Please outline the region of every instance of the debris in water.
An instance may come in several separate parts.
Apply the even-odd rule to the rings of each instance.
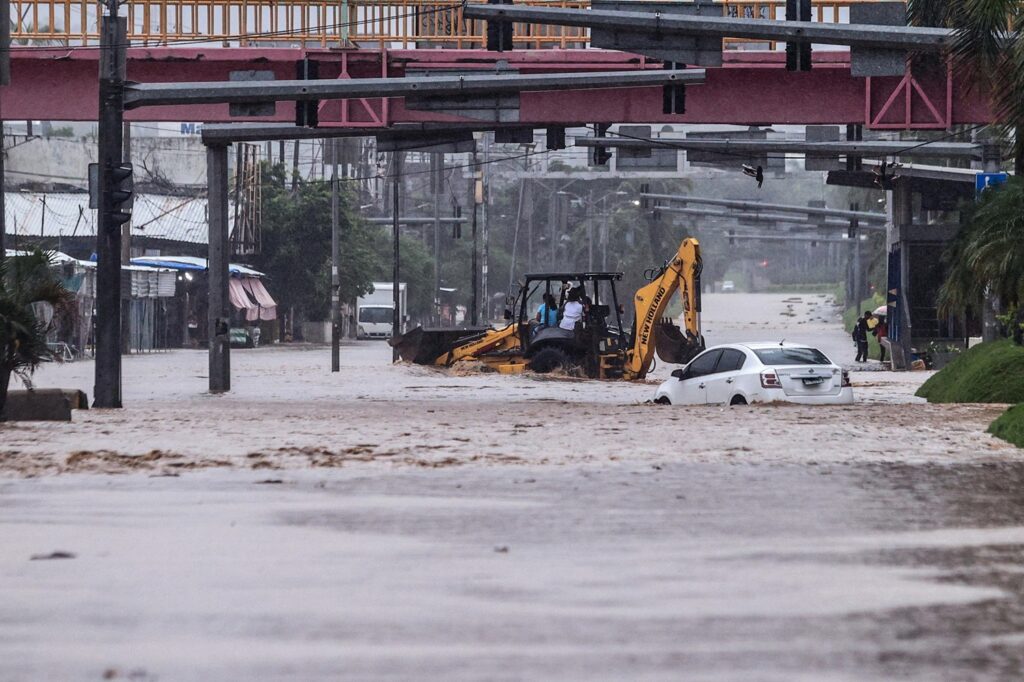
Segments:
[[[31,556],[30,560],[34,561],[39,560],[72,559],[77,558],[74,553],[63,551],[55,551],[49,554],[36,554]]]

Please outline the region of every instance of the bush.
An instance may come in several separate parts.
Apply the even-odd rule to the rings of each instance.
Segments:
[[[998,403],[1024,403],[1024,349],[1007,340],[980,344],[964,352],[950,364],[930,378],[921,386],[916,395],[936,403],[965,402]]]
[[[1021,448],[1024,448],[1024,404],[1020,404],[1013,407],[1008,410],[990,425],[988,432]]]

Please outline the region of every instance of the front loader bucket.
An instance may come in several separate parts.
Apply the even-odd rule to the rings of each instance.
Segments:
[[[702,338],[685,333],[668,318],[655,325],[655,346],[658,357],[663,361],[674,364],[686,364],[698,354],[704,350],[705,346]]]
[[[474,328],[437,328],[429,329],[421,327],[416,328],[400,336],[391,338],[387,341],[391,346],[397,348],[400,358],[405,361],[423,365],[435,365],[440,357],[459,344],[460,340],[475,336],[486,331],[486,327]]]

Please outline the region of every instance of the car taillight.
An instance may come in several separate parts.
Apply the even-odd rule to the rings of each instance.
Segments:
[[[851,387],[852,385],[850,379],[848,370],[843,370],[842,373],[841,387]]]
[[[760,378],[762,387],[765,388],[782,388],[781,382],[777,374],[773,371],[761,372]]]

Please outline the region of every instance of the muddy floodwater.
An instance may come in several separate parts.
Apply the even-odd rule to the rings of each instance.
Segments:
[[[854,368],[855,406],[668,407],[645,404],[672,367],[658,367],[647,383],[606,383],[562,378],[508,377],[389,364],[385,345],[361,341],[344,346],[341,373],[329,374],[329,350],[319,347],[268,348],[233,352],[233,392],[219,397],[205,394],[206,355],[198,350],[161,353],[125,359],[125,410],[76,412],[72,424],[0,424],[0,680],[602,679],[685,680],[1014,680],[1024,678],[1024,452],[984,434],[1003,406],[925,404],[912,396],[924,375],[881,372],[877,363]],[[710,342],[777,339],[813,343],[842,364],[852,364],[852,345],[823,296],[706,296],[705,328]],[[91,362],[43,368],[37,384],[91,389]]]

